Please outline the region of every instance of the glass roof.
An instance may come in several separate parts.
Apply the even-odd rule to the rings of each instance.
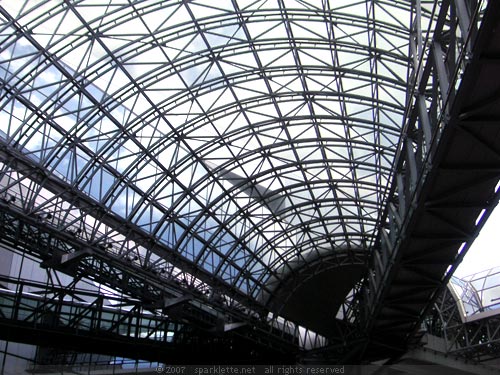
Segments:
[[[466,317],[470,316],[491,310],[498,310],[500,307],[500,267],[494,268],[461,278],[453,276],[450,281],[449,286],[454,292],[459,302],[462,309],[462,314]]]
[[[24,184],[47,198],[30,201],[32,211],[51,210],[58,225],[67,229],[79,224],[87,227],[88,241],[108,240],[118,254],[136,253],[140,266],[166,267],[165,253],[176,253],[177,258],[194,265],[191,271],[195,276],[214,275],[234,289],[255,299],[274,290],[272,283],[280,283],[295,264],[329,256],[340,250],[369,251],[374,244],[402,128],[407,95],[410,26],[413,15],[410,1],[303,1],[285,0],[153,1],[88,0],[82,1],[4,1],[0,8],[0,75],[2,86],[0,101],[0,142],[21,151],[65,191],[82,191],[101,211],[84,206],[39,181]],[[138,244],[127,227],[148,235],[152,242]],[[16,179],[31,179],[6,162],[2,167]],[[104,215],[112,216],[119,226],[99,222]],[[423,13],[431,13],[434,1],[424,2]]]

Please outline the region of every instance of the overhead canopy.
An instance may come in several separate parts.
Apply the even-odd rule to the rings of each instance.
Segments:
[[[99,224],[99,215],[40,182],[29,186],[45,200],[31,198],[32,212],[50,211],[60,227],[90,226],[89,241],[106,240],[122,253],[136,253],[143,263],[159,269],[167,264],[162,257],[167,252],[178,254],[177,258],[194,265],[194,276],[212,275],[238,292],[265,303],[297,267],[351,251],[369,252],[375,241],[401,131],[407,99],[410,27],[413,14],[410,1],[221,1],[88,1],[71,2],[45,1],[13,1],[1,3],[0,108],[1,142],[19,150],[67,190],[79,190],[123,225]],[[126,228],[132,227],[148,236],[152,242],[137,244]],[[424,24],[434,5],[431,0],[422,6]],[[12,167],[4,160],[5,171]]]

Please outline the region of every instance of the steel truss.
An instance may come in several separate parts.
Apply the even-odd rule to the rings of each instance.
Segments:
[[[201,292],[201,303],[239,315],[238,321],[268,319],[266,306],[284,281],[293,278],[294,266],[320,260],[328,266],[344,263],[344,256],[330,249],[367,251],[372,240],[398,135],[398,120],[403,114],[406,85],[406,31],[395,18],[376,20],[375,11],[391,14],[391,8],[408,13],[408,3],[354,6],[365,15],[349,15],[349,6],[336,10],[325,2],[321,8],[302,2],[289,9],[283,2],[267,10],[266,2],[243,8],[233,1],[230,13],[203,4],[205,10],[217,13],[206,19],[195,14],[198,4],[185,2],[158,4],[138,2],[120,12],[105,8],[99,30],[86,14],[84,2],[47,3],[35,9],[21,8],[17,14],[2,8],[5,59],[2,108],[11,118],[2,138],[3,192],[18,203],[2,206],[11,215],[18,215],[32,225],[27,233],[11,230],[12,236],[22,233],[27,240],[47,232],[52,246],[34,248],[26,240],[21,245],[44,262],[44,266],[91,275],[95,280],[148,301],[161,301]],[[145,26],[141,35],[118,31],[115,25],[138,20],[139,24],[161,9],[170,14],[166,18],[186,17],[186,22],[165,22],[154,33]],[[47,20],[62,15],[51,42],[41,39]],[[283,31],[281,38],[253,30],[252,22]],[[391,37],[386,54],[375,42],[382,29]],[[79,24],[65,33],[73,37],[58,38],[58,30],[66,29],[64,15]],[[155,50],[160,63],[148,71],[151,60],[136,61]],[[39,86],[44,74],[55,74],[59,83]],[[20,106],[26,109],[20,124],[14,109]],[[69,63],[76,49],[81,51],[77,64]],[[202,44],[196,51],[190,44],[195,38]],[[265,117],[257,117],[265,105],[270,111]],[[317,34],[316,26],[326,27],[326,35]],[[220,26],[234,30],[233,34],[219,31]],[[159,99],[155,89],[169,93]],[[323,61],[311,59],[312,55],[324,56]],[[290,326],[282,317],[278,326]],[[175,44],[186,37],[183,47]],[[91,54],[100,49],[101,58]],[[32,219],[44,216],[43,223]],[[39,146],[31,146],[41,137]]]
[[[370,271],[365,286],[358,296],[365,307],[363,314],[364,325],[372,337],[371,351],[377,353],[405,351],[423,318],[442,287],[449,279],[488,216],[498,201],[498,169],[491,166],[500,145],[494,131],[488,128],[490,122],[481,122],[486,117],[497,124],[499,115],[486,104],[496,96],[495,92],[500,86],[496,80],[484,91],[480,79],[488,80],[490,66],[489,51],[495,49],[496,37],[491,37],[491,31],[496,27],[499,8],[491,3],[455,1],[442,2],[434,28],[434,37],[420,44],[420,14],[416,13],[412,25],[415,37],[411,39],[413,88],[410,92],[407,118],[399,146],[393,181]],[[486,147],[492,154],[485,154],[476,144]],[[469,152],[462,151],[466,144],[470,146]],[[490,143],[486,142],[483,137],[490,137]]]
[[[409,3],[354,6],[363,14],[349,15],[349,5],[336,9],[325,1],[321,7],[301,1],[293,7],[265,2],[242,8],[234,1],[228,11],[201,4],[185,2],[157,4],[139,2],[118,12],[104,11],[101,26],[84,15],[85,2],[67,2],[56,6],[45,2],[46,10],[22,8],[17,15],[3,9],[6,60],[2,109],[25,107],[26,125],[9,123],[3,145],[21,152],[42,174],[38,184],[69,204],[65,209],[58,207],[55,217],[83,204],[79,214],[108,225],[106,238],[91,238],[97,242],[123,236],[136,242],[136,248],[124,248],[121,253],[138,253],[158,267],[166,260],[231,297],[254,308],[256,299],[266,304],[297,263],[301,265],[310,254],[322,258],[333,249],[368,250],[375,236],[377,219],[384,197],[405,104],[408,32],[395,17],[378,21],[375,11],[391,14],[392,8],[409,15]],[[56,15],[74,19],[78,26],[69,31],[71,41],[55,36],[49,43],[36,36],[38,28]],[[38,83],[30,79],[45,73],[56,74],[59,84],[49,88],[60,94],[41,97],[42,105],[34,106],[31,97],[37,94]],[[168,13],[168,20],[155,31],[148,30],[146,19],[161,11]],[[143,32],[129,35],[115,25],[138,21]],[[375,44],[378,36],[391,39],[386,53]],[[66,56],[73,57],[74,50],[81,50],[79,63],[68,65]],[[19,41],[27,42],[31,50],[17,55]],[[74,124],[68,128],[61,124],[58,110]],[[157,52],[156,65],[140,56]],[[199,17],[199,7],[215,14],[208,18]],[[32,140],[40,138],[42,147],[32,148]],[[44,203],[44,210],[57,206],[56,201]],[[95,60],[91,54],[94,49],[104,54]],[[177,24],[171,20],[182,15],[186,21]],[[30,202],[32,211],[40,210],[39,203]],[[266,35],[269,27],[282,36]],[[262,117],[260,108],[268,108],[270,112]],[[32,20],[32,12],[46,14]],[[264,27],[256,35],[253,24]],[[202,45],[193,50],[194,39]],[[160,99],[156,91],[168,93]],[[57,184],[45,182],[57,178]]]
[[[230,326],[220,327],[220,332],[209,331],[206,326],[182,323],[177,317],[180,300],[160,310],[149,310],[144,307],[144,301],[114,294],[87,286],[79,290],[77,277],[68,285],[56,287],[53,283],[46,283],[2,277],[0,284],[8,286],[0,288],[0,324],[3,338],[38,345],[44,348],[59,348],[55,352],[59,354],[81,352],[120,355],[127,358],[135,358],[172,363],[184,363],[195,358],[199,361],[217,362],[226,361],[226,355],[231,354],[236,358],[251,358],[255,361],[284,361],[285,355],[268,347],[269,354],[261,351],[265,344],[261,339],[258,345],[248,344],[249,334],[244,340],[242,336],[222,333],[232,330]],[[183,318],[184,322],[189,320],[189,308]],[[52,362],[48,364],[58,365],[65,364]],[[47,364],[37,361],[41,365]]]
[[[356,347],[392,327],[409,338],[439,286],[446,281],[446,266],[459,261],[455,247],[473,236],[477,228],[469,226],[469,218],[486,208],[486,218],[494,202],[490,194],[463,203],[465,225],[446,217],[446,208],[454,203],[428,191],[436,173],[459,168],[454,164],[437,164],[451,136],[448,124],[463,114],[458,86],[473,65],[479,24],[489,31],[496,5],[462,1],[380,1],[342,2],[274,1],[236,2],[185,1],[106,3],[46,0],[34,6],[29,1],[4,4],[0,7],[0,196],[2,243],[16,252],[38,259],[42,267],[109,287],[142,304],[141,308],[156,312],[165,310],[168,319],[207,332],[221,329],[282,353],[331,347],[342,358],[356,359],[365,354]],[[326,338],[279,315],[281,307],[308,278],[349,265],[371,267],[364,286],[354,279],[334,336]],[[452,231],[432,234],[436,242],[408,251],[408,234],[419,244],[416,218],[425,207],[426,214],[450,224]],[[498,169],[488,170],[479,161],[467,171],[483,170],[484,189],[491,191],[498,179]],[[401,294],[417,297],[419,306],[408,309]],[[459,123],[464,133],[477,118],[472,115]],[[401,324],[386,325],[395,316]],[[377,340],[386,346],[389,334]],[[424,250],[433,260],[421,257]]]
[[[120,345],[120,340],[135,341],[138,349],[141,345],[141,341],[148,341],[150,349],[156,344],[164,350],[171,344],[176,342],[180,344],[190,332],[180,324],[173,322],[162,314],[147,313],[142,306],[142,301],[134,300],[125,297],[106,295],[101,291],[85,289],[80,290],[73,285],[58,288],[45,283],[2,277],[0,281],[2,285],[9,285],[2,288],[0,292],[1,297],[0,316],[2,327],[14,339],[19,339],[24,335],[31,334],[32,343],[50,346],[55,332],[59,333],[59,338],[66,336],[75,338],[80,337],[73,345],[82,347],[82,341],[90,334],[96,338],[95,342],[101,340]],[[69,340],[64,340],[65,345],[70,348]],[[51,333],[45,335],[46,330]]]
[[[100,244],[94,245],[77,240],[75,233],[59,232],[50,228],[39,216],[28,216],[21,211],[22,205],[20,197],[5,202],[0,202],[3,209],[0,218],[0,226],[3,232],[2,243],[10,247],[23,249],[23,253],[42,260],[41,267],[61,272],[72,277],[73,282],[69,285],[52,286],[38,283],[38,289],[54,296],[55,302],[59,301],[59,297],[66,295],[74,296],[84,292],[74,289],[80,279],[86,279],[133,297],[129,303],[136,312],[147,310],[160,315],[157,319],[159,327],[167,327],[172,320],[177,323],[184,322],[192,329],[198,330],[201,335],[199,345],[202,345],[203,335],[207,336],[205,344],[212,343],[212,335],[218,335],[235,330],[235,335],[239,336],[272,350],[276,350],[292,354],[299,349],[300,338],[314,342],[316,335],[309,337],[306,330],[300,334],[297,326],[279,317],[266,317],[262,319],[256,315],[250,321],[241,305],[233,305],[222,296],[214,293],[203,293],[197,288],[191,287],[184,281],[185,274],[181,273],[174,276],[156,273],[133,266],[133,258],[122,264],[111,257],[107,247]],[[101,291],[95,297],[94,308],[99,302],[102,309],[103,295]],[[53,309],[48,308],[58,317],[60,309]],[[6,318],[15,321],[19,317],[15,314]],[[136,326],[136,335],[144,327]],[[160,351],[155,359],[164,354]],[[32,336],[27,336],[26,340],[30,341]],[[77,329],[95,328],[91,326]],[[22,338],[13,332],[17,339]],[[67,316],[58,319],[67,320]],[[7,284],[14,282],[8,279]],[[15,288],[21,293],[22,289]],[[92,291],[86,291],[92,295]],[[196,337],[196,333],[190,335]]]
[[[443,344],[441,348],[446,354],[464,359],[467,361],[475,363],[483,362],[499,358],[500,348],[500,317],[498,312],[493,311],[489,314],[483,312],[479,313],[471,319],[466,318],[460,305],[460,300],[457,300],[457,295],[447,287],[442,294],[438,298],[425,322],[428,333],[443,339]]]

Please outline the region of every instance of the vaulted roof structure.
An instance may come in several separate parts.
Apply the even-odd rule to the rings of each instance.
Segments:
[[[211,296],[219,295],[253,312],[270,311],[326,336],[332,334],[326,320],[334,318],[347,295],[364,275],[384,214],[414,79],[411,68],[419,51],[411,51],[410,40],[431,40],[438,6],[435,1],[363,1],[247,0],[165,1],[87,0],[83,1],[4,1],[0,10],[0,142],[4,150],[2,186],[14,187],[26,210],[53,223],[60,231],[72,234],[120,263],[153,273],[160,283],[178,283]]]

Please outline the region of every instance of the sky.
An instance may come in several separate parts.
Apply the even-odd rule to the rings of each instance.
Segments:
[[[500,225],[500,208],[498,205],[486,222],[480,233],[468,251],[454,275],[458,277],[464,277],[485,270],[500,266],[500,233],[498,229]]]

